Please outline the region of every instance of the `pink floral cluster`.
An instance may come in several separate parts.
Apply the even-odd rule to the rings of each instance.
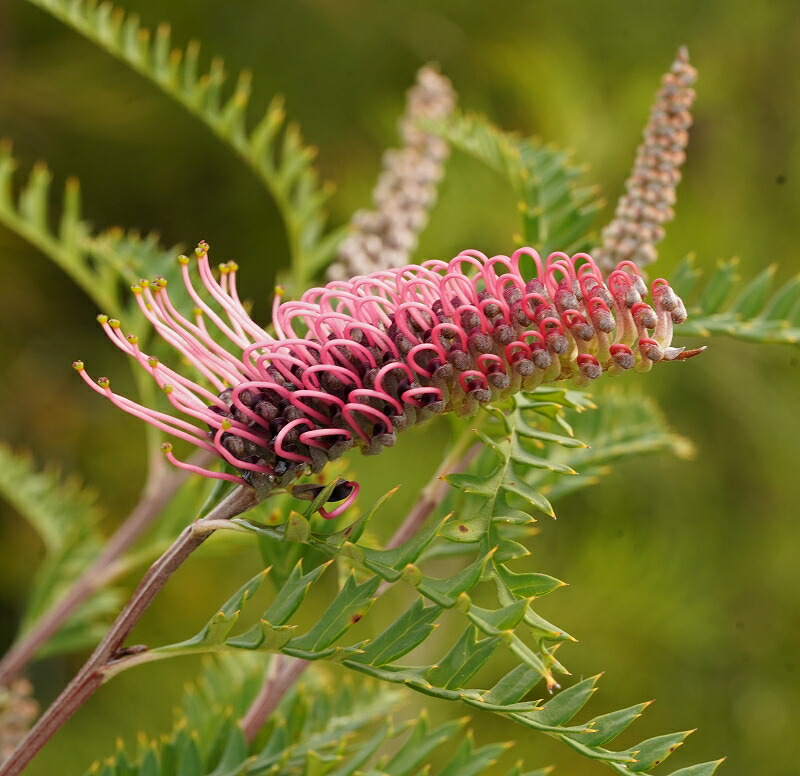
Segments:
[[[180,257],[184,282],[196,306],[191,319],[172,306],[163,277],[132,286],[141,310],[160,336],[196,369],[197,376],[186,376],[140,350],[135,336],[123,334],[119,321],[98,316],[109,338],[152,375],[178,414],[174,415],[146,407],[113,392],[106,377],[93,382],[79,361],[74,365],[88,384],[121,408],[173,436],[224,458],[240,475],[206,470],[175,459],[170,445],[163,446],[172,463],[212,477],[251,484],[261,489],[287,486],[307,471],[317,472],[354,445],[369,455],[395,443],[397,432],[444,411],[470,416],[483,404],[541,384],[569,378],[586,381],[632,369],[645,372],[655,362],[685,357],[681,349],[671,347],[673,325],[686,319],[685,307],[664,279],[655,279],[650,288],[651,305],[643,301],[649,290],[632,261],[622,262],[605,280],[590,255],[554,253],[544,261],[530,248],[490,258],[477,251],[464,251],[448,262],[436,260],[377,272],[309,290],[297,301],[276,302],[273,309],[274,337],[254,323],[239,300],[234,263],[220,265],[218,279],[210,267],[207,244],[201,243],[195,252],[203,294],[194,286],[188,257]]]

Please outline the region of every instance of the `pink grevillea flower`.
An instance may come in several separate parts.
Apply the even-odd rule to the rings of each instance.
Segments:
[[[207,244],[201,243],[195,253],[202,290],[195,286],[188,257],[180,257],[184,282],[196,306],[191,319],[172,306],[164,278],[132,286],[139,306],[159,335],[196,369],[196,377],[177,371],[139,350],[136,336],[123,334],[119,321],[98,317],[109,338],[153,376],[177,412],[173,415],[145,407],[113,392],[106,377],[93,382],[79,361],[74,365],[87,383],[121,408],[173,436],[218,455],[239,473],[209,471],[175,459],[170,445],[163,446],[172,463],[208,476],[253,485],[262,493],[289,485],[304,473],[316,472],[354,446],[371,455],[395,443],[397,432],[446,411],[469,417],[483,404],[541,384],[571,378],[583,382],[629,370],[646,371],[655,363],[691,355],[671,346],[673,325],[686,319],[686,309],[665,280],[658,278],[648,289],[635,264],[625,260],[605,279],[590,255],[554,253],[544,261],[530,248],[489,258],[477,251],[464,251],[448,262],[435,260],[377,272],[309,290],[297,301],[276,302],[273,309],[274,337],[253,322],[238,299],[235,264],[220,265],[218,279],[210,268]],[[348,482],[337,496],[346,502],[327,516],[338,514],[355,496],[356,488]]]

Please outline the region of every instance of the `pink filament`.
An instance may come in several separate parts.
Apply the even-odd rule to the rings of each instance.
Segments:
[[[345,500],[333,510],[328,511],[323,508],[318,509],[319,513],[324,519],[331,519],[339,516],[354,503],[360,490],[360,483],[347,481],[343,484],[352,488],[351,492]]]

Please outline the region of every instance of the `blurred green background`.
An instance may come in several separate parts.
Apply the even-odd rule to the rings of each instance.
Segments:
[[[611,217],[661,75],[684,43],[700,73],[695,118],[675,221],[660,249],[659,274],[665,274],[691,250],[708,269],[720,258],[740,255],[742,274],[749,277],[771,262],[780,262],[779,281],[800,270],[797,234],[800,193],[800,15],[796,1],[534,2],[307,0],[283,2],[129,0],[123,5],[152,27],[167,18],[178,44],[201,39],[204,52],[223,55],[230,71],[253,68],[256,107],[280,92],[308,141],[319,147],[319,172],[338,187],[329,205],[332,224],[344,223],[355,208],[367,206],[383,149],[397,143],[395,124],[417,67],[433,59],[453,81],[463,108],[487,113],[501,127],[553,141],[588,163],[586,182],[600,184],[609,203],[598,227]],[[621,466],[599,485],[561,502],[558,522],[541,522],[534,557],[535,568],[567,580],[571,586],[542,601],[539,610],[581,639],[560,654],[577,677],[606,672],[593,712],[657,698],[629,742],[676,729],[700,728],[670,763],[672,767],[728,755],[721,773],[796,776],[800,694],[800,529],[797,525],[800,351],[715,339],[701,360],[655,371],[636,382],[659,400],[676,431],[694,440],[698,454],[692,462],[647,458]],[[275,207],[243,164],[157,89],[23,0],[3,0],[0,4],[0,136],[11,137],[24,165],[45,159],[61,182],[68,173],[81,178],[86,212],[98,228],[120,225],[159,231],[165,245],[211,242],[214,260],[236,259],[258,317],[267,315],[275,271],[287,263],[286,245]],[[18,237],[0,227],[4,291],[0,317],[2,439],[93,483],[110,507],[109,530],[134,502],[143,477],[143,428],[83,387],[69,366],[74,357],[84,358],[95,373],[129,379],[123,357],[99,334],[93,305],[62,273]],[[169,725],[172,706],[198,665],[186,659],[123,674],[91,700],[37,759],[30,774],[76,773],[140,729],[155,736]],[[506,253],[518,228],[514,198],[490,172],[454,153],[419,256],[446,258],[467,247]],[[254,549],[234,542],[227,553],[199,552],[164,592],[135,635],[135,640],[170,641],[190,633],[260,563]],[[41,549],[31,529],[0,504],[0,646],[9,641]],[[446,442],[436,427],[363,468],[369,498],[401,482],[406,505]],[[479,721],[478,741],[519,739],[514,751],[531,767],[555,762],[563,775],[607,772],[549,741],[489,716]],[[77,657],[38,664],[31,675],[42,698],[50,699],[79,663]],[[433,705],[433,715],[461,714],[463,710]],[[407,471],[403,448],[415,450],[415,466]]]

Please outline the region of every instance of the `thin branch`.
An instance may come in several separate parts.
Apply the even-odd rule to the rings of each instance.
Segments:
[[[180,566],[212,533],[205,524],[213,520],[229,519],[243,513],[257,503],[256,491],[244,485],[235,490],[206,516],[186,527],[171,546],[148,570],[131,598],[92,655],[56,700],[46,711],[8,759],[0,765],[0,776],[17,776],[52,736],[98,688],[105,680],[102,670],[124,654],[122,646],[125,639],[170,577]]]
[[[188,472],[160,466],[160,457],[151,467],[149,476],[140,500],[106,544],[102,552],[72,585],[62,598],[58,600],[37,621],[9,650],[0,661],[0,686],[5,686],[17,675],[21,673],[34,657],[39,648],[53,636],[77,609],[82,604],[115,576],[118,570],[116,562],[134,543],[152,523],[188,476]]]
[[[244,735],[247,741],[251,743],[284,696],[311,663],[307,661],[278,654],[272,657],[265,681],[259,693],[251,704],[240,723]]]

